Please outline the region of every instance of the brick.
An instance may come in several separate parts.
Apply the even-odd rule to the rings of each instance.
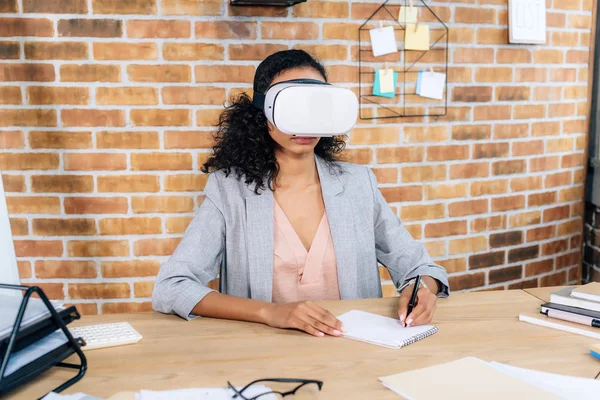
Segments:
[[[62,82],[119,82],[121,79],[121,71],[119,66],[113,65],[96,65],[84,64],[82,65],[61,65],[60,70],[60,78]]]
[[[475,76],[475,80],[478,82],[513,82],[513,69],[508,67],[479,67],[476,71]]]
[[[546,106],[542,104],[540,105],[518,105],[514,106],[514,113],[513,118],[518,119],[540,119],[545,117],[546,113]]]
[[[189,38],[191,35],[191,26],[189,21],[177,20],[128,20],[126,28],[128,37],[133,38]]]
[[[473,154],[472,158],[477,159],[484,158],[488,158],[505,157],[509,155],[509,143],[483,143],[481,144],[475,144],[473,147]]]
[[[530,194],[528,197],[528,207],[532,207],[546,205],[551,204],[556,202],[557,192],[553,191],[549,192]]]
[[[580,38],[579,45],[585,47],[591,46],[592,42],[591,41],[591,36],[590,32],[583,32],[580,34]]]
[[[63,250],[63,246],[62,241],[58,240],[14,240],[15,253],[17,257],[58,257],[62,256]]]
[[[542,176],[528,176],[526,177],[515,178],[511,179],[511,191],[514,192],[528,191],[540,189],[542,188]]]
[[[142,281],[140,282],[134,282],[134,293],[135,297],[151,297],[154,285],[154,281]]]
[[[571,103],[564,103],[560,104],[550,104],[548,110],[548,116],[552,118],[553,117],[564,117],[575,116],[575,104]]]
[[[97,278],[96,264],[94,261],[90,261],[48,260],[35,261],[35,273],[37,278],[46,279],[61,278],[65,279],[78,278]]]
[[[102,277],[107,278],[138,277],[156,276],[160,268],[160,264],[158,261],[150,260],[132,260],[128,261],[106,261],[102,262],[101,269]]]
[[[341,83],[350,82],[350,83],[358,81],[358,71],[355,67],[351,66],[343,65],[333,65],[328,68],[329,77],[330,83]],[[407,113],[410,114],[410,109],[408,109]]]
[[[45,197],[28,196],[26,197],[22,196],[16,197],[8,196],[5,198],[9,214],[58,214],[61,212],[60,201],[59,197]]]
[[[555,225],[550,225],[552,226],[548,226],[531,229],[527,231],[527,242],[539,241],[542,240],[553,238],[555,234]]]
[[[449,216],[452,217],[456,217],[476,214],[480,214],[488,212],[488,200],[484,199],[479,200],[472,200],[457,202],[452,203],[448,204]]]
[[[562,100],[562,87],[543,86],[541,87],[536,87],[534,90],[534,100],[539,101],[557,101]]]
[[[171,64],[169,65],[131,65],[127,66],[127,73],[131,81],[136,82],[189,82],[191,78],[191,70],[189,65],[175,65]]]
[[[509,43],[508,40],[508,29],[504,28],[482,28],[477,29],[477,44],[491,44],[500,45]]]
[[[349,14],[349,5],[346,3],[342,3],[326,1],[312,1],[314,2],[300,4],[293,8],[293,16],[304,18],[346,18]]]
[[[0,109],[0,126],[29,126],[52,127],[57,125],[57,118],[55,110],[41,109]]]
[[[186,60],[190,61],[197,60],[223,60],[224,56],[224,46],[214,44],[196,43],[191,44],[183,43],[165,43],[163,46],[163,58],[166,60]],[[235,59],[231,57],[231,49],[230,52],[230,59]]]
[[[413,162],[418,162],[423,160],[424,156],[424,147],[419,147],[413,146],[411,147],[399,147],[381,148],[377,149],[377,157],[378,163],[390,163]]]
[[[497,283],[510,281],[522,278],[523,270],[522,265],[518,265],[516,266],[508,267],[499,269],[491,270],[489,272],[489,284],[493,284]]]
[[[491,105],[489,106],[479,106],[475,107],[474,112],[474,121],[491,120],[511,120],[511,107],[507,105]]]
[[[489,139],[491,136],[491,125],[454,125],[451,127],[452,133],[452,140],[480,140]],[[406,134],[406,127],[405,132]]]
[[[195,66],[195,72],[196,82],[208,82],[212,83],[217,82],[242,82],[244,83],[253,81],[254,73],[254,66],[238,65],[230,65],[228,66],[220,66],[216,69],[215,66]]]
[[[87,0],[56,0],[52,1],[44,0],[23,0],[23,11],[26,13],[51,13],[58,14],[62,13],[73,14],[84,14],[88,13]]]
[[[569,86],[565,87],[565,98],[568,99],[583,99],[587,98],[588,88],[587,86]]]
[[[4,0],[0,5],[0,12],[3,13],[15,13],[19,11],[19,8],[17,0]]]
[[[355,149],[347,149],[342,153],[341,158],[342,161],[350,162],[363,165],[370,164],[373,159],[373,154],[372,149],[365,148]]]
[[[581,254],[580,250],[575,252],[562,255],[556,258],[556,269],[560,269],[569,266],[575,265],[580,263]]]
[[[496,87],[496,100],[501,101],[524,101],[530,99],[530,88],[525,86],[506,86],[502,87]]]
[[[73,105],[85,105],[89,103],[90,97],[88,88],[76,87],[52,87],[30,86],[27,89],[27,99],[29,104],[44,105],[58,104]]]
[[[401,174],[402,178],[402,182],[414,182],[437,181],[441,181],[446,179],[446,167],[443,165],[438,165],[434,166],[410,166],[402,167]]]
[[[543,219],[544,223],[569,218],[569,214],[570,210],[568,205],[563,205],[565,206],[560,206],[544,210],[543,215]]]
[[[172,254],[179,243],[181,239],[177,238],[169,238],[167,239],[145,239],[139,240],[134,243],[134,254],[137,256],[167,256]]]
[[[562,156],[561,164],[561,168],[569,168],[577,166],[582,166],[586,163],[585,154],[583,153],[579,153],[577,154],[573,154]]]
[[[123,197],[65,197],[64,202],[65,214],[120,214],[127,213],[128,209],[128,205],[127,198]]]
[[[123,132],[112,132],[106,131],[96,133],[96,144],[98,149],[157,149],[160,144],[157,132],[145,132],[141,131]]]
[[[452,291],[458,291],[468,289],[472,289],[477,287],[481,287],[485,285],[485,275],[483,272],[479,272],[479,273],[464,275],[453,276],[449,277],[449,286]]]
[[[19,131],[0,131],[0,149],[16,149],[25,147],[25,144],[23,132]]]
[[[156,60],[158,56],[158,51],[156,43],[132,43],[110,42],[98,42],[93,44],[93,57],[97,60]]]
[[[494,175],[504,175],[517,174],[526,172],[526,160],[508,160],[506,161],[497,161],[492,164],[492,170]]]
[[[102,37],[100,38],[122,37],[123,33],[122,21],[113,19],[91,19],[78,18],[74,19],[62,19],[58,21],[58,36],[65,37]]]
[[[548,69],[543,67],[537,67],[533,68],[516,68],[516,82],[544,82],[548,81]]]
[[[459,235],[463,235],[467,234],[467,224],[465,220],[461,221],[452,221],[437,223],[430,223],[425,226],[425,237],[442,237]]]
[[[436,265],[437,264],[443,267],[449,273],[453,273],[457,272],[466,271],[466,259],[461,257],[462,258],[456,258],[436,261]]]
[[[159,181],[158,176],[152,175],[123,175],[119,176],[98,176],[98,192],[124,192],[128,193],[133,192],[159,192]]]
[[[22,103],[21,91],[19,87],[0,87],[0,104],[13,104],[17,105]]]
[[[559,163],[559,156],[545,156],[547,157],[534,158],[529,160],[529,172],[537,172],[558,169]]]
[[[143,153],[139,154],[131,154],[131,170],[188,170],[192,168],[192,157],[190,153]]]
[[[498,215],[491,217],[485,217],[473,219],[470,226],[471,232],[485,232],[489,231],[506,229],[506,215]]]
[[[575,82],[577,79],[577,72],[576,68],[555,68],[550,70],[550,81],[555,82]]]
[[[355,39],[361,24],[352,23],[348,22],[323,22],[323,31],[322,35],[325,40],[331,39],[342,40],[349,40],[349,38]]]
[[[2,175],[3,184],[5,192],[25,192],[26,189],[25,184],[25,180],[23,176],[7,175]]]
[[[532,63],[532,52],[528,49],[498,49],[496,52],[496,62],[503,64],[528,63]]]
[[[399,174],[398,168],[373,168],[372,171],[376,176],[377,182],[382,183],[397,183]]]
[[[26,59],[33,60],[82,60],[88,58],[88,48],[86,43],[80,42],[25,42],[24,49]]]
[[[132,313],[149,312],[153,311],[151,302],[107,302],[102,304],[102,314],[115,314]]]
[[[141,197],[135,196],[132,199],[132,209],[134,213],[171,213],[192,212],[194,208],[194,202],[192,197],[184,196],[145,196]]]
[[[49,37],[53,36],[54,32],[52,20],[45,18],[0,18],[0,37],[26,36]]]
[[[135,109],[130,111],[130,119],[134,126],[189,126],[191,123],[191,111],[184,109]]]
[[[203,148],[211,148],[214,144],[214,140],[213,136],[214,132],[210,131],[167,131],[164,135],[165,149],[180,149]]]
[[[81,218],[77,219],[52,219],[46,218],[44,219],[34,219],[32,223],[33,229],[33,234],[41,236],[71,236],[92,235],[96,233],[95,221],[92,219],[85,219]]]
[[[575,133],[586,133],[587,131],[587,125],[586,120],[577,120],[573,121],[564,121],[563,124],[563,132],[568,134]]]
[[[84,127],[95,127],[108,126],[110,127],[125,126],[125,115],[123,110],[90,109],[63,109],[61,115],[63,126],[70,126],[75,127],[79,126]]]
[[[166,219],[166,233],[174,233],[176,234],[185,232],[188,226],[192,222],[193,217],[174,217]]]
[[[447,146],[429,146],[427,149],[427,161],[437,161],[460,160],[464,160],[469,158],[469,145],[449,145]]]
[[[536,122],[532,124],[532,128],[531,132],[532,136],[543,136],[558,135],[561,131],[560,126],[560,122]]]
[[[490,102],[492,98],[492,92],[493,88],[490,86],[465,86],[461,87],[454,87],[452,91],[452,101],[459,102]]]
[[[15,60],[20,58],[20,47],[19,42],[13,41],[0,41],[0,59],[10,59]]]
[[[447,198],[451,198],[466,197],[467,195],[468,183],[460,183],[458,184],[443,184],[429,185],[425,186],[425,197],[427,200],[434,199]]]
[[[156,14],[157,11],[156,6],[156,0],[92,0],[92,8],[94,14]]]
[[[299,40],[313,40],[318,38],[319,30],[318,24],[311,22],[286,22],[264,21],[263,20],[261,34],[263,39]]]
[[[59,158],[58,154],[48,153],[0,153],[0,170],[44,170],[57,169],[59,165]]]
[[[133,217],[131,218],[107,218],[99,220],[99,230],[101,235],[133,235],[156,234],[162,233],[162,221],[160,217],[149,218]]]
[[[414,201],[418,201],[422,200],[422,186],[405,186],[403,187],[393,187],[381,188],[381,192],[387,202],[391,203],[395,202]]]
[[[53,131],[31,131],[29,134],[29,144],[32,149],[81,149],[90,148],[92,145],[91,132],[85,132]]]
[[[469,179],[479,177],[485,177],[489,176],[489,168],[490,164],[486,162],[482,162],[478,163],[474,163],[454,165],[450,165],[450,179]]]
[[[156,88],[142,87],[100,87],[96,89],[96,104],[101,105],[154,105],[158,104],[158,91]]]
[[[436,241],[428,241],[423,243],[424,246],[426,250],[431,257],[437,257],[444,256],[446,253],[446,244],[444,240],[438,240]]]
[[[204,105],[222,105],[225,101],[225,89],[214,87],[181,87],[176,86],[172,87],[167,87],[163,88],[161,93],[164,104],[181,104]]]
[[[73,171],[86,170],[90,171],[101,170],[123,170],[127,169],[127,158],[126,154],[94,153],[72,153],[70,154],[64,154],[63,158],[64,162],[64,169],[68,171]]]
[[[508,180],[504,179],[503,180],[481,181],[475,181],[471,182],[470,196],[478,196],[498,194],[505,193],[508,191]]]
[[[458,48],[454,50],[453,57],[454,63],[461,64],[465,64],[492,63],[494,59],[494,50],[485,48],[481,49],[469,48]]]
[[[591,15],[587,15],[569,14],[568,19],[567,27],[571,28],[580,29],[587,29],[591,28],[592,24],[592,19]],[[576,41],[572,46],[576,46],[578,42]]]
[[[474,43],[474,29],[470,28],[459,27],[455,27],[455,28],[449,31],[449,43],[470,44]]]
[[[462,239],[449,240],[449,254],[451,255],[455,254],[468,253],[487,250],[487,239],[483,236],[475,236]]]
[[[421,127],[423,126],[416,127],[404,126],[404,141],[412,143],[419,142],[439,142],[448,140],[448,128],[445,126],[433,126]],[[380,143],[387,139],[391,142],[397,142],[396,135],[389,134],[382,138],[373,137],[373,144]],[[353,138],[356,136],[357,128],[355,128],[352,133]],[[391,132],[396,132],[395,128],[392,128]],[[372,131],[372,128],[367,131]]]
[[[546,141],[546,150],[548,153],[557,152],[567,152],[573,150],[574,142],[573,138],[559,138],[555,139],[550,139]]]
[[[514,196],[509,196],[494,198],[492,200],[492,212],[496,212],[512,210],[523,209],[525,206],[525,196],[521,195],[516,195]]]
[[[517,157],[522,156],[544,154],[544,140],[535,140],[533,141],[517,142],[513,142],[512,147],[512,156]]]
[[[498,139],[519,138],[528,136],[529,126],[526,124],[495,124],[494,127],[494,138]]]
[[[100,283],[96,284],[86,283],[71,283],[68,288],[70,299],[95,299],[126,298],[130,297],[130,288],[128,283]]]
[[[417,205],[412,205],[402,206],[400,214],[402,221],[408,221],[427,220],[445,218],[445,213],[444,204],[440,203],[439,204]]]
[[[533,246],[525,247],[514,249],[508,251],[508,263],[512,263],[526,260],[531,259],[538,257],[539,253],[539,245],[535,245]]]
[[[61,283],[36,283],[35,285],[41,288],[50,300],[60,300],[64,299],[64,285]]]
[[[565,53],[563,50],[547,49],[539,49],[534,51],[534,62],[537,64],[560,64],[564,63],[565,59]]]
[[[539,224],[541,221],[541,211],[530,211],[525,213],[516,214],[511,216],[509,226],[512,228]]]
[[[557,236],[561,236],[578,232],[580,232],[582,228],[580,219],[575,220],[566,222],[563,222],[558,225],[557,232]]]
[[[554,259],[548,259],[539,261],[529,263],[525,265],[525,276],[527,277],[547,273],[553,271],[554,265]]]
[[[129,243],[125,240],[90,240],[88,241],[69,241],[67,245],[67,249],[69,257],[121,257],[129,255]]]
[[[472,72],[471,68],[467,67],[448,67],[447,72],[447,81],[451,83],[461,82],[464,83],[472,83]]]
[[[566,23],[566,14],[562,12],[547,12],[546,15],[546,23],[548,27],[563,28],[565,27]]]
[[[257,22],[243,21],[196,21],[195,26],[195,38],[224,39],[245,39],[252,40],[257,38]]]
[[[18,270],[20,279],[29,279],[32,277],[31,266],[30,262],[28,261],[18,261]]]
[[[288,8],[273,6],[251,7],[240,7],[228,5],[228,15],[236,17],[240,16],[249,17],[286,17],[288,14]]]
[[[205,16],[218,16],[223,14],[223,3],[219,0],[161,0],[161,15],[181,15],[186,16],[190,15]]]
[[[348,59],[348,47],[345,45],[310,45],[301,44],[293,46],[295,49],[299,49],[303,50],[307,52],[317,59],[323,61],[342,61]],[[230,59],[231,57],[231,45],[230,47]],[[272,53],[266,54],[268,55]]]
[[[455,13],[454,22],[458,23],[479,24],[494,24],[496,21],[496,13],[494,9],[490,8],[483,8],[479,7],[475,8],[469,7],[460,7],[456,6]]]
[[[25,236],[29,235],[28,221],[24,218],[10,218],[9,220],[11,232],[13,236]]]
[[[558,272],[551,275],[545,276],[540,278],[540,287],[556,286],[560,286],[565,284],[566,282],[566,271],[560,271],[562,272]]]
[[[551,33],[551,46],[559,46],[574,47],[578,45],[579,41],[579,32],[574,32],[556,31]]]
[[[588,51],[584,50],[568,50],[567,53],[567,63],[572,64],[587,64],[589,61],[589,57],[590,55]]]
[[[499,233],[490,235],[489,241],[490,247],[494,248],[501,247],[505,247],[517,245],[523,243],[523,231],[510,231],[508,232]]]

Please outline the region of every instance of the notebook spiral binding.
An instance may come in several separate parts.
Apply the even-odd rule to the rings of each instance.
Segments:
[[[412,336],[412,337],[401,342],[401,347],[407,346],[411,344],[424,339],[438,332],[438,328],[434,326],[430,329],[420,334]]]

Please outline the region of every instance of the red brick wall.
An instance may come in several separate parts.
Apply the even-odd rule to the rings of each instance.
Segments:
[[[296,46],[314,52],[328,67],[333,82],[350,87],[357,87],[357,29],[382,1],[367,3],[343,1],[310,2],[288,9],[230,8],[224,0],[5,0],[0,3],[0,160],[22,281],[42,285],[52,297],[80,304],[86,313],[148,310],[153,278],[163,260],[174,250],[201,199],[206,177],[198,171],[211,146],[212,125],[227,97],[249,88],[257,62],[273,51]],[[548,0],[548,44],[539,46],[507,45],[507,0],[428,1],[450,28],[449,111],[447,117],[362,122],[350,137],[346,158],[374,168],[383,192],[416,239],[424,242],[434,258],[448,269],[452,289],[511,288],[576,282],[580,276],[584,150],[587,142],[588,72],[592,0]]]

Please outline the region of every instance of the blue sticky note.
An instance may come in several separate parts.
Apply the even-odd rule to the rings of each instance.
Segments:
[[[380,70],[376,70],[374,79],[372,95],[376,96],[390,98],[394,98],[395,96],[395,90],[394,92],[390,92],[384,93],[380,92]],[[393,73],[394,88],[395,88],[397,84],[398,75],[397,71]]]

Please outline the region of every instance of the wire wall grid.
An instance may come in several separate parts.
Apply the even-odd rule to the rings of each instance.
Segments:
[[[448,106],[448,52],[449,30],[446,25],[423,0],[398,0],[397,4],[388,4],[391,0],[387,0],[359,27],[359,85],[360,119],[365,120],[408,117],[446,116]],[[418,9],[418,22],[430,26],[430,49],[426,51],[408,50],[404,49],[405,23],[398,20],[400,7],[409,7],[411,4]],[[446,75],[444,94],[442,100],[431,99],[422,97],[416,94],[416,84],[419,72],[423,70],[432,70]],[[393,25],[399,52],[376,57],[373,56],[369,32],[371,29],[380,27],[380,22],[387,26]],[[379,97],[372,94],[375,70],[389,67],[399,74],[394,98]]]

